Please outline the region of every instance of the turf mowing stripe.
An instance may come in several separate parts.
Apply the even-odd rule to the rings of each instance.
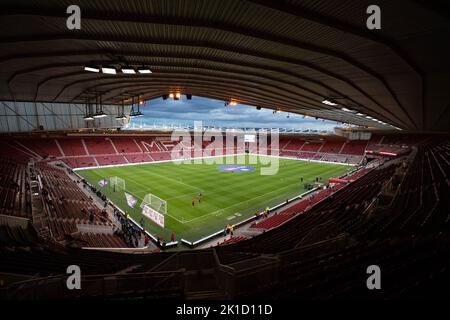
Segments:
[[[234,173],[217,170],[218,164],[205,164],[175,165],[171,162],[159,163],[122,167],[114,167],[94,169],[78,172],[95,186],[100,178],[116,176],[124,178],[126,182],[127,191],[141,200],[148,193],[152,193],[168,202],[168,211],[165,230],[160,228],[145,217],[144,223],[149,230],[169,237],[171,229],[178,235],[190,240],[195,240],[221,228],[228,222],[227,218],[234,218],[233,223],[244,219],[267,206],[272,206],[294,196],[304,192],[303,183],[315,183],[315,177],[323,177],[326,184],[328,177],[336,176],[352,168],[346,166],[303,161],[294,159],[279,159],[279,170],[276,175],[268,176],[261,176],[259,170],[268,165],[261,156],[258,163],[252,165],[256,170],[243,173]],[[112,193],[111,187],[103,190],[110,196],[112,201],[122,208],[128,208],[122,193]],[[201,204],[195,203],[195,207],[191,207],[191,199],[197,197],[197,191],[203,191],[204,199]],[[131,217],[142,217],[142,213],[138,209],[129,210]],[[227,156],[231,160],[235,160],[236,156]],[[248,164],[247,160],[239,164]],[[302,184],[300,177],[305,178]],[[241,215],[237,216],[238,211]]]

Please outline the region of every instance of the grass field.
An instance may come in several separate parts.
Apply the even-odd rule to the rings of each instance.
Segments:
[[[316,177],[322,177],[324,181],[350,171],[352,167],[340,165],[319,163],[285,159],[278,159],[279,167],[277,175],[261,175],[260,169],[268,164],[248,164],[249,156],[243,157],[228,156],[224,161],[235,161],[235,164],[248,165],[256,169],[248,172],[231,172],[218,170],[219,164],[177,164],[169,162],[81,170],[77,172],[93,185],[100,189],[106,196],[123,210],[128,212],[135,221],[139,222],[143,216],[142,210],[139,206],[146,194],[151,193],[167,201],[167,214],[165,218],[165,229],[160,227],[145,217],[145,226],[147,230],[156,235],[162,235],[165,241],[169,240],[171,231],[175,233],[177,239],[183,238],[190,241],[194,241],[219,230],[223,229],[226,224],[234,224],[262,210],[268,206],[273,206],[304,192],[304,183],[315,182]],[[134,209],[128,206],[123,191],[115,191],[109,186],[102,188],[97,183],[102,179],[108,179],[115,176],[125,179],[126,191],[136,197],[139,201]],[[201,190],[203,194],[202,203],[192,206],[191,201]],[[303,184],[299,181],[303,177]]]

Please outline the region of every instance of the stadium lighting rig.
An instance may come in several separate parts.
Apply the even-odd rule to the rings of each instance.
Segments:
[[[142,99],[138,98],[138,102],[136,104],[136,108],[138,109],[135,109],[135,106],[134,99],[132,99],[132,105],[130,113],[130,115],[128,115],[132,118],[139,117],[145,116],[144,115],[140,110],[140,106],[144,104],[144,102]]]
[[[91,116],[95,119],[98,119],[107,117],[108,116],[103,110],[102,99],[101,95],[97,95],[99,96],[96,96],[95,107],[96,112]]]
[[[125,102],[126,101],[122,100],[122,104],[118,106],[118,111],[117,109],[118,113],[117,111],[118,116],[116,116],[116,120],[119,121],[126,120],[127,118],[124,113],[125,106]]]
[[[123,74],[136,74],[136,70],[133,67],[129,66],[125,66],[121,68],[121,70]]]
[[[149,67],[140,67],[136,70],[141,74],[151,74],[152,72]]]
[[[94,66],[90,65],[92,66],[86,66],[85,65],[84,70],[90,72],[98,73],[100,72],[100,68],[98,66]]]
[[[237,101],[233,99],[229,100],[231,101],[226,101],[224,102],[224,106],[235,106],[237,105]]]
[[[117,74],[117,71],[115,67],[111,66],[105,66],[101,68],[102,72],[102,73],[107,74],[115,74],[113,75]]]
[[[140,111],[135,111],[137,112],[130,113],[130,117],[141,117],[145,115]]]
[[[94,117],[92,115],[92,107],[88,100],[89,99],[86,99],[85,106],[85,116],[82,118],[86,121],[93,121],[94,119]]]
[[[275,109],[277,110],[273,110],[273,114],[280,113],[283,111],[279,108]]]
[[[133,118],[138,117],[142,117],[144,114],[139,110],[135,111],[133,109],[130,113],[130,117]]]
[[[323,104],[331,106],[336,106],[339,105],[335,102],[331,100],[325,99],[322,101]]]
[[[354,115],[361,117],[371,120],[383,125],[387,125],[387,123],[375,118],[357,111],[353,110],[343,107],[340,109],[345,112],[353,113],[356,112],[356,114]]]
[[[87,65],[85,66],[84,67],[84,71],[95,73],[100,73],[100,72],[104,74],[114,75],[118,74],[118,71],[120,70],[122,74],[130,75],[143,74],[150,74],[152,73],[151,69],[147,66],[144,66],[136,68],[132,66],[127,65],[119,68],[119,69],[112,65],[103,66],[93,65]]]
[[[124,115],[121,116],[117,116],[116,119],[117,120],[119,121],[120,119],[120,121],[125,120],[128,118]]]
[[[93,116],[95,119],[107,117],[108,115],[104,112],[102,111],[98,113]]]
[[[337,106],[340,104],[336,101],[339,100],[345,99],[345,97],[331,95],[327,97],[324,97],[321,103],[330,106]],[[349,112],[352,112],[352,110],[345,108],[341,108],[341,110]]]
[[[180,100],[181,96],[181,93],[179,92],[175,92],[177,93],[169,93],[168,95],[166,94],[162,96],[164,101],[165,100],[168,98],[172,98],[174,100]],[[190,96],[192,97],[191,94]],[[190,100],[189,97],[188,99]]]

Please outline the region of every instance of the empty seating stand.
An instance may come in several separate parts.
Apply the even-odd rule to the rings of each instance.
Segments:
[[[11,215],[23,217],[29,217],[31,213],[30,197],[30,193],[27,181],[27,167],[25,163],[23,163],[6,159],[0,159],[0,214]]]
[[[77,224],[104,225],[113,227],[107,215],[102,214],[101,211],[93,201],[80,188],[75,180],[73,180],[61,169],[52,167],[44,163],[36,165],[36,169],[41,178],[43,189],[44,204],[47,215],[47,225],[54,239],[61,242],[67,236],[77,232]]]
[[[335,192],[344,186],[341,185],[338,185],[325,189],[317,191],[313,194],[309,195],[286,208],[281,210],[274,213],[268,218],[256,223],[251,226],[251,228],[264,229],[268,230],[277,227],[293,218],[296,215],[302,213],[311,208],[316,204],[334,192]]]
[[[92,137],[87,139],[83,139],[84,142],[87,148],[90,155],[110,155],[117,154],[116,150],[114,148],[110,138],[108,137]]]
[[[95,247],[100,248],[104,247],[111,248],[124,248],[128,245],[119,237],[115,235],[111,234],[106,234],[82,233],[75,237],[83,242],[85,247]]]
[[[86,150],[83,145],[81,138],[59,138],[61,139],[57,139],[57,141],[62,149],[64,153],[65,157],[76,156],[85,156],[87,155]]]
[[[122,164],[172,160],[171,150],[180,142],[172,141],[167,137],[137,136],[126,137],[122,136],[117,137],[111,136],[71,136],[67,137],[34,139],[30,140],[24,139],[17,139],[10,143],[0,142],[6,148],[13,149],[21,158],[28,159],[33,158],[60,159],[73,168],[89,167]],[[271,153],[276,151],[280,156],[310,160],[356,164],[360,163],[368,141],[350,141],[336,140],[310,141],[294,137],[287,139],[282,137],[276,149],[269,143],[267,148],[256,149],[251,152]],[[209,142],[204,142],[196,147],[184,146],[183,158],[191,158],[197,156],[195,151],[202,151],[208,148]],[[224,144],[223,155],[231,154],[244,153],[245,149],[233,147],[227,148]],[[396,145],[394,150],[403,150],[400,146]],[[374,144],[382,139],[374,140]],[[216,155],[214,150],[211,155]]]

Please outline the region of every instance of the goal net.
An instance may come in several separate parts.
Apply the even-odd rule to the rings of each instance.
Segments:
[[[165,214],[167,213],[167,202],[153,194],[147,194],[144,198],[140,206],[142,209],[146,206],[158,212],[158,213]]]
[[[125,190],[125,180],[121,178],[117,177],[111,177],[110,180],[110,185],[113,189],[114,192],[117,191]]]

